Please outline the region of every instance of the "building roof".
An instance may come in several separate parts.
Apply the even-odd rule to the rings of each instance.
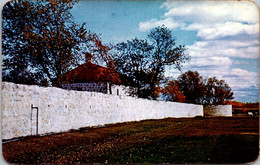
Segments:
[[[83,64],[72,70],[68,72],[62,76],[62,81],[63,83],[67,83],[92,82],[110,82],[114,84],[120,84],[120,77],[119,79],[120,74],[113,70],[108,68],[97,65],[94,64],[90,62],[87,62]]]

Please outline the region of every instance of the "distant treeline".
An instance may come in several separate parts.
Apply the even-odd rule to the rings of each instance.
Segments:
[[[238,108],[241,109],[239,108],[244,109],[258,109],[259,107],[259,102],[253,103],[244,103],[236,101],[228,101],[227,104],[231,104],[232,106],[232,108]]]

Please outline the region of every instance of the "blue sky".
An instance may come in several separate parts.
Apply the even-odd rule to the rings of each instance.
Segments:
[[[132,39],[136,37],[144,39],[152,28],[163,24],[171,30],[176,39],[177,44],[186,45],[187,51],[191,57],[191,60],[185,64],[181,72],[172,67],[167,67],[166,72],[166,76],[177,78],[182,73],[188,70],[198,71],[204,77],[214,77],[225,80],[230,86],[234,93],[235,100],[245,102],[254,102],[258,101],[258,92],[259,44],[259,23],[258,10],[257,6],[250,2],[246,1],[198,1],[196,2],[188,1],[110,1],[80,1],[72,11],[75,21],[79,23],[87,22],[87,27],[93,32],[100,34],[104,43],[116,43]]]

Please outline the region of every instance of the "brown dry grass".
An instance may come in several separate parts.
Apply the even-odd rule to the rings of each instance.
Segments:
[[[10,163],[62,163],[107,163],[107,161],[114,163],[127,163],[125,162],[135,163],[208,163],[202,154],[203,159],[197,158],[193,160],[187,159],[186,161],[182,158],[180,162],[176,158],[173,160],[164,160],[157,162],[158,158],[154,159],[147,158],[147,156],[141,160],[141,158],[131,158],[128,156],[123,156],[119,155],[132,150],[140,152],[139,156],[150,151],[152,155],[157,154],[149,149],[143,154],[141,150],[150,146],[155,146],[154,150],[158,150],[163,144],[167,147],[162,149],[168,152],[177,152],[178,148],[172,148],[180,144],[179,148],[184,147],[193,151],[187,155],[200,151],[194,151],[194,145],[198,146],[202,146],[202,151],[206,150],[203,140],[210,141],[218,139],[221,135],[230,136],[239,135],[243,136],[242,142],[245,135],[259,136],[259,121],[258,117],[214,117],[212,118],[170,118],[159,120],[149,120],[138,122],[131,122],[115,124],[110,124],[100,128],[82,128],[78,130],[40,137],[31,137],[21,138],[17,141],[6,143],[3,144],[3,157]],[[167,157],[167,153],[162,152],[158,156]],[[213,143],[209,151],[215,152]],[[167,141],[172,142],[167,145]],[[178,157],[186,155],[177,155]],[[198,140],[201,144],[197,144]],[[135,153],[130,153],[131,156]],[[217,159],[214,163],[218,162]],[[213,154],[212,158],[215,158]]]

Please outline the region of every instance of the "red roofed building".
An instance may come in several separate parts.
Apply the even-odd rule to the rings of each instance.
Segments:
[[[126,95],[126,92],[124,91],[125,87],[122,87],[119,73],[111,69],[97,65],[94,64],[90,62],[87,62],[68,72],[64,75],[62,77],[62,87],[63,89],[74,90],[84,91],[99,92],[111,94],[124,95]]]

